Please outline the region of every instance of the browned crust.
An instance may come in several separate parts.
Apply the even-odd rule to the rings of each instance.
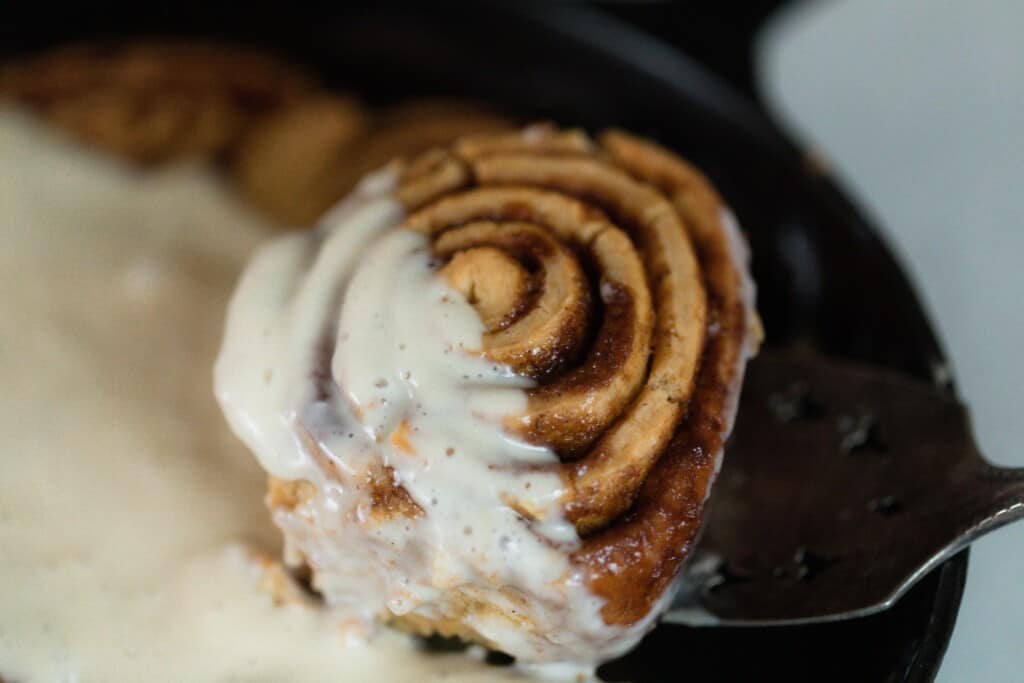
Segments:
[[[709,318],[717,327],[704,346],[694,397],[672,440],[646,480],[632,509],[618,523],[587,539],[575,558],[588,568],[591,588],[608,600],[602,613],[607,623],[630,624],[646,614],[674,578],[697,538],[703,519],[705,503],[729,429],[746,358],[760,341],[760,328],[746,298],[738,259],[720,222],[724,205],[708,180],[681,158],[653,144],[617,130],[604,134],[602,144],[616,162],[632,174],[661,188],[687,221],[698,252],[709,297]]]
[[[290,105],[268,113],[254,122],[240,140],[229,164],[229,172],[243,196],[260,209],[281,221],[293,225],[309,225],[350,189],[352,183],[348,175],[337,172],[366,135],[371,125],[371,114],[354,98],[322,93],[308,96]]]
[[[229,170],[240,189],[255,204],[280,220],[298,226],[309,225],[352,189],[359,179],[396,158],[414,155],[451,143],[461,135],[506,129],[511,122],[478,106],[454,100],[431,100],[417,101],[373,112],[348,97],[321,93],[269,114],[257,122],[241,140]],[[448,166],[447,174],[433,173],[426,177],[447,187],[460,182],[459,169]],[[417,163],[437,171],[445,158],[436,152]],[[415,188],[409,185],[405,200],[409,205],[416,204]],[[422,176],[422,168],[409,168],[408,173]],[[440,188],[433,186],[424,189],[430,194]]]
[[[413,499],[406,489],[396,481],[394,470],[391,466],[378,466],[365,471],[356,486],[368,495],[373,519],[381,522],[396,518],[416,518],[423,515],[424,511]],[[315,487],[307,481],[285,482],[271,477],[271,496],[274,496],[275,489],[281,490],[278,496],[289,509],[293,509],[306,502],[316,493]],[[338,482],[342,478],[332,457],[325,452],[308,432],[300,431],[299,435],[304,449],[316,462],[321,472]]]

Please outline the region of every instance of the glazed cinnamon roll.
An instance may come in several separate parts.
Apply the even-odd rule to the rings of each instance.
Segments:
[[[307,233],[287,235],[265,247],[251,262],[233,298],[216,374],[217,395],[231,424],[271,475],[268,506],[286,538],[289,563],[310,569],[313,584],[354,634],[367,635],[381,622],[478,641],[528,662],[596,663],[628,649],[652,625],[699,533],[705,505],[735,413],[744,366],[760,339],[745,246],[732,215],[704,177],[672,153],[621,131],[607,132],[596,142],[582,132],[537,125],[520,132],[470,137],[373,174]]]

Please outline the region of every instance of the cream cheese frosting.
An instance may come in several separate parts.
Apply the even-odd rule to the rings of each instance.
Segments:
[[[275,507],[274,520],[285,533],[290,558],[312,567],[315,587],[341,612],[355,637],[371,636],[379,618],[413,616],[435,621],[458,621],[489,643],[527,662],[572,662],[592,666],[623,642],[623,629],[606,625],[599,614],[602,600],[592,595],[568,556],[579,545],[578,533],[562,512],[563,485],[553,451],[515,440],[502,429],[503,420],[524,410],[529,381],[473,352],[481,348],[484,328],[475,309],[443,280],[426,236],[400,227],[402,207],[391,195],[394,173],[385,170],[368,178],[353,195],[327,214],[315,231],[281,237],[259,250],[247,269],[230,305],[224,343],[214,372],[217,395],[234,430],[275,478],[312,482],[316,493],[293,508]],[[380,515],[371,481],[380,471],[411,497],[417,511]]]

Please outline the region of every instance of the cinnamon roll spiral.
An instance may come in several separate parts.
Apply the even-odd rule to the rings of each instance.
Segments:
[[[380,587],[381,599],[366,609],[415,629],[467,636],[531,661],[600,661],[633,644],[653,621],[698,534],[706,500],[731,426],[744,366],[760,339],[744,245],[731,215],[706,179],[674,154],[621,131],[608,131],[596,141],[579,131],[540,125],[516,132],[464,138],[447,149],[434,149],[369,180],[355,197],[329,213],[313,240],[290,254],[261,255],[236,294],[217,377],[221,400],[234,426],[274,475],[269,501],[297,561],[307,564],[328,601],[351,605]],[[253,358],[272,359],[302,338],[300,385],[268,413],[245,397],[262,389],[236,379],[254,371]],[[269,448],[262,425],[290,405],[289,434],[308,464],[291,469],[281,465],[288,438]],[[375,588],[353,589],[355,568],[336,554],[341,545],[378,571]],[[296,321],[312,315],[293,307],[317,286],[328,300],[307,332],[296,336]],[[397,550],[359,550],[356,540],[398,523]],[[278,328],[289,341],[252,353],[253,335],[276,336]],[[354,425],[370,438],[355,450],[338,437]],[[434,339],[458,360],[427,360]],[[286,315],[261,316],[251,310],[272,300]],[[460,309],[474,316],[473,333],[448,332],[461,326]],[[328,500],[331,485],[355,492],[353,500]],[[408,344],[422,345],[417,361],[407,360]],[[373,228],[353,216],[376,216]]]
[[[506,421],[510,432],[556,450],[566,485],[565,511],[585,541],[573,559],[587,567],[590,582],[607,600],[603,614],[611,623],[629,623],[642,617],[657,600],[694,539],[722,446],[730,428],[744,362],[761,340],[740,237],[716,191],[698,171],[664,149],[621,131],[606,131],[597,145],[579,131],[558,131],[541,125],[517,134],[463,140],[449,153],[425,158],[407,168],[398,193],[414,212],[404,225],[432,236],[436,253],[449,261],[442,271],[479,311],[487,328],[482,353],[539,382],[529,393],[529,410]]]

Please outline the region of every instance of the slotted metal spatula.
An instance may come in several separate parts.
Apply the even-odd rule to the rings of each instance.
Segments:
[[[710,517],[698,550],[683,576],[682,588],[664,620],[692,625],[763,626],[830,621],[862,616],[888,608],[921,577],[983,534],[1024,516],[1024,469],[998,468],[983,460],[971,438],[966,408],[940,388],[876,367],[829,360],[804,352],[763,353],[749,368],[736,428],[711,499]]]

